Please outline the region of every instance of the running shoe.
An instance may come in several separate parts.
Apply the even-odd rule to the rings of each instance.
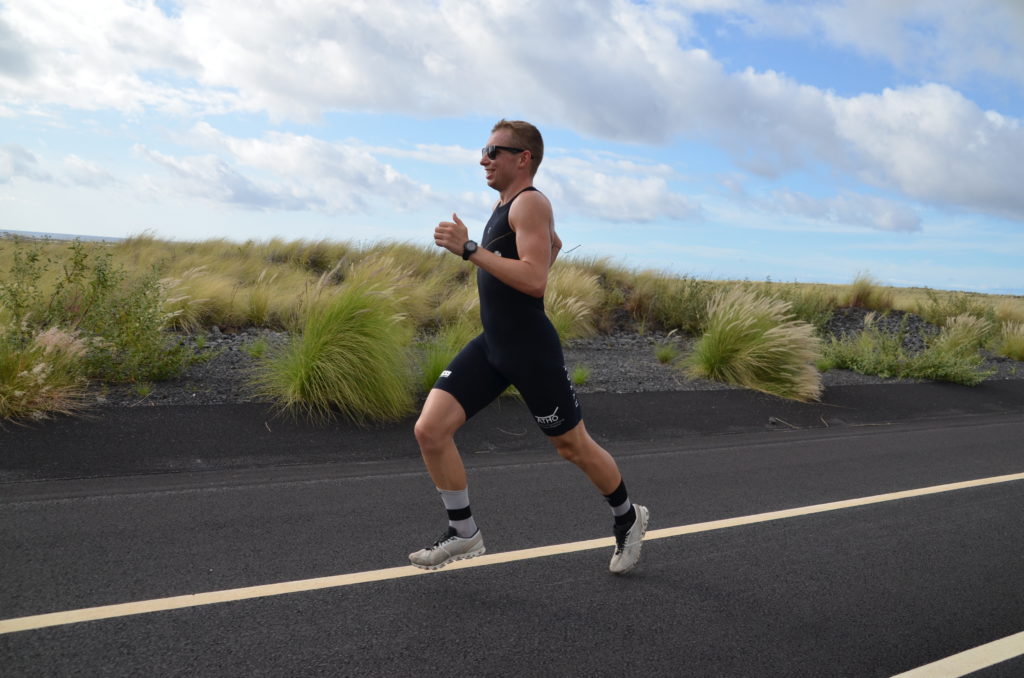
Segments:
[[[634,504],[636,519],[630,527],[624,528],[617,525],[614,528],[616,546],[609,567],[611,572],[617,574],[623,574],[634,568],[639,560],[643,538],[647,530],[649,519],[649,511],[646,507]]]
[[[412,565],[421,569],[434,570],[439,569],[451,562],[475,557],[486,553],[482,537],[482,533],[479,529],[474,535],[468,538],[460,538],[453,527],[449,527],[446,533],[439,538],[433,545],[410,554],[409,558]]]

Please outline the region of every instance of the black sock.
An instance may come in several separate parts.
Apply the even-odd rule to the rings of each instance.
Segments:
[[[636,520],[636,513],[628,496],[624,481],[620,481],[619,485],[614,492],[608,495],[604,495],[610,506],[617,526],[630,526]]]

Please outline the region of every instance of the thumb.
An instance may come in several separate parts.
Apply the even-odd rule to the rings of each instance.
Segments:
[[[463,225],[463,223],[456,213],[453,213],[452,217],[454,222],[459,225]]]

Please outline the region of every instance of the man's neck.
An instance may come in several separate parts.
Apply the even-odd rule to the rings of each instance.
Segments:
[[[503,190],[499,192],[499,202],[503,205],[505,204],[525,189],[532,186],[532,177],[526,177]]]

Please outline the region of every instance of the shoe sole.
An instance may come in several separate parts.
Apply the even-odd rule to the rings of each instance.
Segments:
[[[430,566],[417,564],[411,561],[410,562],[411,565],[419,569],[431,571],[442,569],[447,565],[454,562],[473,558],[482,555],[486,552],[486,548],[482,545],[479,549],[455,556],[451,557],[444,561],[436,565]]]
[[[613,574],[620,575],[628,573],[635,568],[639,561],[639,555],[642,549],[643,539],[647,532],[649,521],[649,510],[645,509],[642,514],[640,542],[637,551],[637,559],[627,568],[618,572],[613,571]]]

